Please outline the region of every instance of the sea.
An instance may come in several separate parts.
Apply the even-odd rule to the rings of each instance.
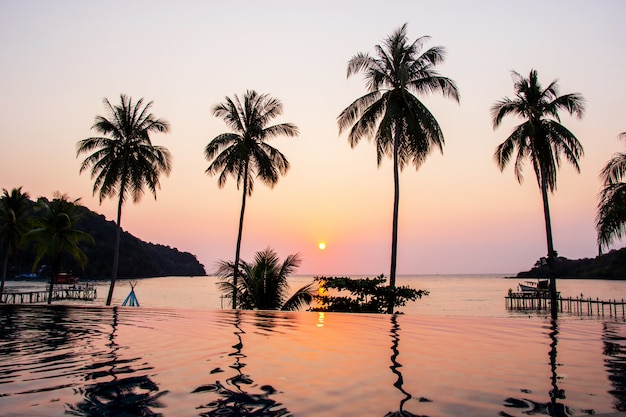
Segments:
[[[527,315],[523,312],[507,310],[504,297],[510,291],[518,291],[518,284],[526,281],[501,274],[471,275],[401,275],[397,277],[397,286],[405,285],[415,288],[429,291],[429,295],[398,309],[401,313],[438,316],[504,317]],[[142,307],[191,309],[200,310],[230,309],[230,300],[224,298],[217,288],[218,277],[213,276],[199,277],[164,277],[129,280],[121,279],[117,281],[112,304],[120,306],[129,295],[133,284],[136,297]],[[556,286],[562,297],[585,298],[604,300],[619,300],[626,297],[626,280],[559,279]],[[63,301],[63,304],[76,305],[104,306],[109,287],[109,281],[95,281],[98,298],[93,301]],[[37,291],[46,289],[46,283],[40,280],[22,281],[7,281],[7,291]],[[289,278],[290,291],[294,292],[303,286],[313,282],[315,277],[311,275],[296,275]],[[368,276],[350,276],[354,278],[365,278]],[[541,316],[545,316],[546,312],[537,312]]]
[[[554,321],[546,310],[507,310],[504,297],[522,281],[500,275],[399,275],[397,284],[430,291],[429,295],[400,309],[401,315],[306,312],[234,311],[216,288],[217,277],[170,277],[117,281],[112,307],[103,306],[109,283],[98,281],[96,301],[56,301],[51,305],[0,305],[0,416],[497,416],[524,416],[533,415],[574,416],[626,411],[626,320],[622,314],[609,315],[563,313]],[[613,300],[626,299],[626,281],[596,280],[557,280],[561,296]],[[7,281],[7,291],[34,290],[46,285],[40,282]],[[293,291],[314,279],[300,274],[289,279]],[[133,287],[140,307],[121,307]]]

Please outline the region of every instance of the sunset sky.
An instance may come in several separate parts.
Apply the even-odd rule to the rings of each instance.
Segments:
[[[139,204],[125,204],[121,227],[144,241],[165,244],[195,254],[210,274],[218,260],[233,260],[242,193],[231,178],[221,190],[215,177],[207,176],[203,149],[216,135],[229,131],[222,120],[212,116],[212,107],[227,96],[243,95],[249,88],[282,100],[285,113],[274,122],[292,122],[300,128],[300,136],[270,141],[290,160],[291,169],[272,190],[258,182],[247,205],[241,257],[250,261],[255,252],[272,246],[282,258],[299,251],[303,260],[300,274],[389,274],[393,183],[391,159],[377,167],[374,144],[364,141],[352,150],[345,135],[338,136],[337,114],[366,91],[361,75],[346,79],[346,62],[357,52],[369,52],[405,22],[410,40],[425,35],[432,36],[426,47],[441,45],[448,51],[440,72],[456,81],[462,98],[460,104],[440,96],[421,97],[443,128],[446,144],[442,155],[435,151],[418,171],[409,166],[401,173],[398,274],[515,273],[529,268],[547,252],[540,194],[532,170],[526,170],[526,180],[520,187],[510,167],[501,173],[492,159],[494,150],[520,121],[510,117],[494,132],[489,109],[496,100],[513,95],[512,69],[526,75],[536,68],[543,86],[558,78],[561,94],[579,92],[586,98],[587,112],[581,121],[562,113],[562,123],[573,131],[585,148],[580,174],[564,162],[559,173],[557,193],[551,197],[555,249],[568,259],[597,256],[594,222],[600,184],[597,173],[615,152],[625,151],[616,135],[626,130],[626,25],[626,2],[616,1],[384,1],[158,1],[0,0],[0,188],[22,187],[34,199],[61,191],[114,221],[116,201],[108,200],[99,205],[89,173],[80,175],[75,143],[97,133],[91,130],[95,115],[105,115],[103,97],[117,105],[120,93],[154,102],[152,113],[170,122],[171,133],[153,135],[153,143],[168,147],[173,156],[173,174],[162,178],[156,201],[148,193]]]

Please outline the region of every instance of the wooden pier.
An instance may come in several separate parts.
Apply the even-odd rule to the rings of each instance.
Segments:
[[[63,284],[56,284],[53,289],[52,300],[80,300],[91,301],[97,298],[97,291],[94,282],[86,282],[88,283],[71,285]],[[24,304],[47,303],[49,295],[49,287],[45,290],[31,291],[9,292],[5,291],[2,295],[0,303],[7,304]]]
[[[571,297],[564,298],[560,296],[557,299],[558,307],[558,311],[578,315],[618,317],[626,318],[626,302],[624,299],[618,300],[603,300],[579,297],[575,298]],[[543,310],[550,310],[551,306],[551,300],[548,294],[539,294],[517,293],[511,292],[505,298],[506,308],[510,310],[534,311]]]

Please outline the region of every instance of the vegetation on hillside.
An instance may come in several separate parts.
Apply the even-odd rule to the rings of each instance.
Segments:
[[[121,236],[118,278],[141,278],[163,276],[200,276],[207,275],[204,266],[200,264],[195,255],[187,252],[182,252],[175,248],[143,241],[122,230]],[[92,236],[94,243],[82,242],[78,246],[88,258],[83,270],[77,261],[69,258],[64,259],[61,267],[63,271],[74,273],[82,278],[95,279],[108,279],[111,275],[111,264],[114,253],[116,223],[108,220],[103,215],[96,213],[81,205],[76,205],[77,219],[75,228]],[[30,274],[33,269],[36,253],[33,241],[27,241],[9,257],[9,264],[7,270],[7,279],[12,279],[21,274]],[[35,213],[36,202],[27,200],[28,209],[27,218],[31,224],[37,214]],[[49,276],[50,272],[51,260],[44,256],[39,265],[46,265],[41,271],[43,277]],[[3,258],[7,247],[3,245],[0,249]],[[38,201],[42,203],[50,203],[47,199],[42,197]]]
[[[586,258],[575,260],[568,259],[563,257],[557,257],[554,264],[554,269],[555,275],[559,278],[591,278],[614,279],[626,279],[626,247],[618,250],[614,250],[594,258]],[[522,278],[542,278],[546,277],[548,272],[545,257],[536,262],[531,270],[518,273],[517,277]]]

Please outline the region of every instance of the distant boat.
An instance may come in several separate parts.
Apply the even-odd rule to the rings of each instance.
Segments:
[[[37,271],[38,272],[30,273],[24,273],[18,274],[14,277],[17,279],[38,279],[42,277],[42,274],[47,267],[46,265],[42,265]]]
[[[529,281],[524,282],[518,284],[521,292],[525,295],[539,295],[548,293],[550,288],[548,280],[538,280],[537,282]]]
[[[34,279],[39,278],[39,274],[35,273],[32,273],[28,274],[17,274],[16,277],[18,279]]]

